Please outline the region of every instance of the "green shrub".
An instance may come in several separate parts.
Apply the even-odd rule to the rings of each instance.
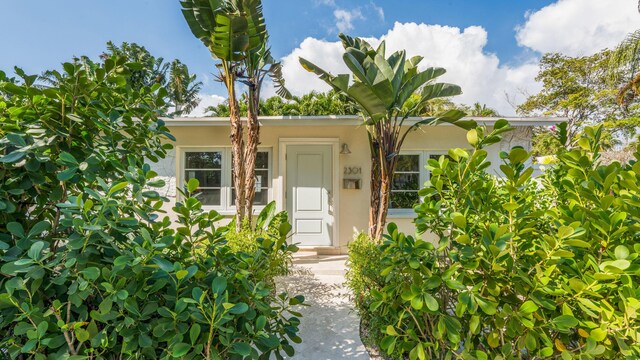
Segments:
[[[275,202],[271,202],[261,211],[256,220],[256,224],[243,224],[241,232],[236,232],[234,223],[233,222],[226,227],[230,230],[225,235],[230,251],[239,252],[255,253],[260,249],[266,245],[271,246],[272,242],[277,250],[270,253],[269,260],[269,264],[265,270],[265,281],[270,281],[273,285],[275,277],[288,275],[290,267],[292,263],[292,254],[298,250],[297,246],[287,243],[290,227],[288,220],[288,215],[286,211],[276,213]]]
[[[35,86],[36,77],[20,74],[21,83],[0,82],[0,278],[0,354],[7,350],[13,358],[53,359],[70,358],[76,359],[169,358],[200,359],[282,358],[281,352],[292,355],[291,341],[298,342],[298,314],[290,309],[304,298],[274,293],[267,272],[272,253],[282,251],[274,241],[267,240],[254,252],[231,251],[222,231],[213,225],[222,217],[214,211],[204,212],[198,199],[188,196],[198,185],[196,180],[190,182],[183,200],[172,209],[178,214],[177,228],[173,229],[168,217],[161,218],[159,211],[164,201],[154,189],[163,185],[142,159],[164,157],[167,146],[162,144],[163,138],[170,137],[158,116],[165,105],[163,89],[158,86],[133,91],[122,78],[137,65],[110,59],[89,74],[77,64],[64,64],[65,74],[54,73],[56,80],[52,87]],[[289,225],[283,222],[279,229],[286,234]]]
[[[518,147],[501,154],[503,179],[487,176],[487,152],[483,149],[496,133],[484,135],[485,129],[469,126],[468,139],[474,150],[452,149],[449,156],[427,162],[431,173],[430,184],[420,192],[426,201],[416,207],[416,226],[419,231],[436,234],[439,240],[435,245],[400,233],[392,223],[383,242],[377,270],[384,280],[382,285],[362,294],[370,305],[360,311],[378,319],[379,346],[396,357],[415,359],[539,359],[543,358],[582,359],[606,358],[631,359],[640,357],[640,320],[639,261],[640,207],[640,148],[631,164],[598,165],[601,128],[587,128],[577,143],[557,153],[556,164],[539,179],[531,179],[533,169],[527,165],[530,154]],[[498,131],[506,128],[501,123],[495,125]]]

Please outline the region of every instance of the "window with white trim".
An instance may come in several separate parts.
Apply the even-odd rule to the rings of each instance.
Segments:
[[[421,200],[418,194],[419,191],[429,179],[429,172],[426,168],[427,159],[434,159],[438,160],[445,152],[423,151],[407,151],[399,155],[397,164],[392,183],[389,208],[391,214],[396,213],[410,212]]]
[[[233,189],[231,148],[184,148],[182,152],[182,184],[195,177],[199,182],[199,187],[196,191],[202,204],[220,211],[235,211],[235,190]],[[258,208],[267,204],[270,200],[271,176],[271,149],[259,149],[256,160],[256,191],[253,204]]]

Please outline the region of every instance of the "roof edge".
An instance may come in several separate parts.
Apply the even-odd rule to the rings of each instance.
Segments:
[[[261,125],[276,126],[347,126],[362,125],[362,117],[351,115],[325,115],[323,116],[263,116],[259,117]],[[549,126],[568,121],[568,118],[562,117],[465,117],[464,120],[474,120],[483,125],[491,125],[500,119],[504,119],[508,121],[514,126]],[[229,117],[179,117],[177,118],[162,118],[168,127],[177,126],[228,126],[229,121]],[[404,124],[411,125],[417,122],[429,118],[425,117],[409,117]]]

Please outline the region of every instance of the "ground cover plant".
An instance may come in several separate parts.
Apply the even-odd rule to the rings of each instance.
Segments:
[[[294,353],[290,342],[298,342],[298,314],[290,308],[304,299],[276,293],[267,270],[274,254],[284,256],[294,249],[284,244],[290,225],[284,220],[267,236],[253,238],[259,244],[250,251],[232,251],[225,237],[228,229],[214,225],[222,217],[214,211],[204,211],[198,199],[191,196],[199,184],[191,179],[174,209],[178,217],[176,227],[159,210],[165,201],[155,189],[164,185],[143,159],[155,160],[165,156],[170,136],[160,117],[167,91],[159,84],[133,89],[127,84],[126,74],[139,66],[113,56],[89,71],[78,63],[64,63],[62,72],[50,72],[52,86],[39,85],[36,76],[28,76],[17,69],[18,79],[0,78],[0,296],[0,350],[13,358],[46,359],[112,359],[159,358],[208,359],[277,358]]]
[[[537,359],[550,358],[573,359],[632,359],[640,357],[640,342],[638,312],[640,308],[638,280],[640,269],[638,234],[640,229],[640,148],[631,164],[598,165],[602,131],[600,127],[586,129],[576,142],[556,154],[554,164],[539,178],[533,180],[528,151],[517,147],[501,154],[502,180],[489,175],[486,146],[496,141],[495,129],[506,129],[506,123],[497,122],[492,133],[471,123],[466,124],[471,150],[453,149],[438,160],[429,160],[430,181],[421,193],[425,200],[416,207],[415,223],[418,233],[430,232],[439,238],[435,244],[399,232],[394,224],[389,225],[383,241],[372,245],[370,240],[360,238],[352,244],[352,269],[348,276],[349,284],[355,292],[356,303],[374,342],[394,358],[427,359]],[[561,126],[558,136],[567,136]]]

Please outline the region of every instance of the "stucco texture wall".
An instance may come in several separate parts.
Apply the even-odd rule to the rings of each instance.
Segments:
[[[338,239],[334,239],[335,246],[330,248],[314,249],[326,253],[345,253],[349,242],[357,232],[365,231],[368,225],[369,183],[370,161],[365,127],[343,126],[326,126],[307,125],[303,126],[262,126],[261,131],[261,147],[269,148],[272,152],[272,186],[269,199],[279,201],[282,197],[283,180],[280,176],[280,143],[281,139],[300,138],[337,138],[340,144],[348,144],[352,154],[339,155],[338,169],[340,178],[339,185],[339,202],[335,211],[338,215]],[[169,155],[168,159],[154,166],[154,170],[166,179],[168,188],[163,191],[174,202],[175,198],[176,174],[180,173],[181,166],[180,151],[190,147],[230,147],[229,130],[228,126],[174,126],[169,129],[176,139],[175,148]],[[454,147],[468,148],[465,131],[454,126],[443,125],[434,127],[425,127],[411,133],[407,138],[403,147],[403,151],[425,151],[444,152]],[[506,135],[501,143],[494,145],[488,149],[489,159],[492,163],[491,172],[498,174],[500,165],[499,152],[517,145],[529,149],[531,136],[529,127],[520,127]],[[343,169],[347,167],[361,167],[362,189],[342,189]],[[402,231],[413,234],[415,232],[412,222],[412,216],[409,214],[398,217],[390,216],[389,220],[397,223]],[[169,212],[173,203],[164,206]],[[177,181],[181,180],[179,175]]]

